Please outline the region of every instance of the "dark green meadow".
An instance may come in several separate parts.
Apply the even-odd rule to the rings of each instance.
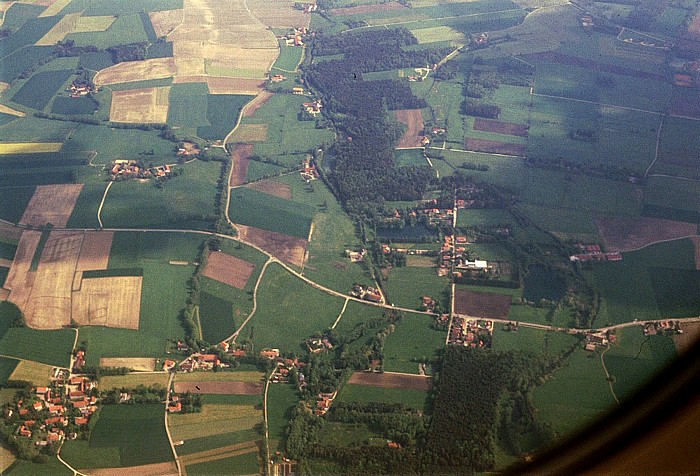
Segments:
[[[73,74],[73,70],[61,70],[53,71],[39,72],[31,77],[12,98],[13,102],[26,106],[33,109],[43,110],[56,93],[57,93]]]
[[[306,239],[313,219],[314,209],[296,202],[276,197],[254,190],[241,187],[232,190],[229,211],[231,219],[236,223],[260,228]]]
[[[159,404],[144,404],[140,405],[107,405],[102,407],[96,416],[97,422],[91,432],[89,443],[79,440],[66,443],[61,455],[71,464],[81,468],[125,467],[173,461],[173,457],[166,433],[163,419],[164,407]]]

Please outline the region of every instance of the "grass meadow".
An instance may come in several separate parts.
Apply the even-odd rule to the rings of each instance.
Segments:
[[[268,416],[268,426],[270,445],[271,451],[280,450],[284,449],[286,438],[285,430],[290,419],[293,410],[299,400],[299,396],[296,389],[293,385],[283,384],[270,384],[268,392],[267,410]]]
[[[311,208],[293,201],[269,195],[265,193],[242,187],[231,190],[231,200],[229,210],[231,219],[236,223],[260,228],[301,238],[307,239],[315,210]]]
[[[387,336],[384,347],[384,355],[383,366],[385,371],[389,371],[418,374],[418,363],[412,359],[432,358],[437,350],[444,348],[447,332],[435,330],[430,327],[434,317],[418,314],[405,314],[403,318],[395,327],[395,331]]]
[[[420,267],[404,266],[390,270],[389,276],[384,281],[388,301],[400,307],[415,309],[420,308],[422,296],[427,295],[439,301],[444,309],[449,309],[449,281],[446,277],[438,277],[436,267]]]
[[[257,450],[239,455],[190,465],[187,465],[187,474],[193,476],[203,476],[215,474],[245,475],[258,474],[261,470],[260,463]]]
[[[338,396],[339,402],[351,402],[366,403],[370,402],[387,403],[402,403],[409,407],[425,411],[426,408],[427,392],[416,390],[385,388],[370,386],[350,384],[346,384],[342,388]]]
[[[258,307],[254,316],[242,333],[241,337],[251,336],[257,350],[269,347],[279,348],[281,352],[298,352],[302,349],[304,341],[318,331],[322,331],[332,326],[344,305],[342,299],[327,294],[314,288],[290,274],[278,265],[268,266],[257,295]]]

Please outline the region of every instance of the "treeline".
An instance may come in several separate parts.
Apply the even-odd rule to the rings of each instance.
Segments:
[[[497,119],[501,112],[501,108],[495,105],[478,103],[471,101],[464,101],[462,104],[462,112],[467,115],[473,116],[493,119]]]
[[[134,388],[114,388],[100,394],[101,402],[106,405],[125,404],[139,404],[160,403],[165,400],[167,393],[167,389],[159,384],[154,384],[150,386],[140,385]],[[121,395],[125,395],[124,399]],[[128,398],[125,397],[128,393]]]

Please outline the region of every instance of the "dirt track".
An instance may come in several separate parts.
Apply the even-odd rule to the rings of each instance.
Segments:
[[[250,144],[236,144],[233,149],[232,154],[233,167],[230,180],[229,186],[234,187],[245,184],[247,175],[248,167],[250,161],[249,158],[252,154],[254,145]]]
[[[377,387],[427,391],[431,388],[432,379],[424,376],[392,373],[355,372],[347,383],[349,384],[371,386]]]

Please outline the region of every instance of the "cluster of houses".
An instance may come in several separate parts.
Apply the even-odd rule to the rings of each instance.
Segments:
[[[302,179],[308,183],[309,182],[318,179],[320,176],[315,166],[312,161],[312,157],[308,154],[307,157],[303,160],[300,174]]]
[[[294,369],[301,370],[306,364],[297,359],[281,358],[277,357],[277,368],[271,377],[271,383],[289,383],[289,373]],[[307,386],[306,377],[302,372],[298,372],[299,389],[301,390]]]
[[[310,102],[305,102],[301,105],[305,112],[314,117],[318,116],[321,112],[322,107],[322,103],[320,99]]]
[[[675,59],[669,62],[669,66],[673,75],[673,83],[678,86],[690,88],[700,86],[700,60],[692,61],[678,58],[680,59]]]
[[[306,344],[308,351],[312,354],[319,354],[334,347],[326,335],[322,337],[314,337],[306,340]]]
[[[674,334],[682,334],[683,330],[681,329],[679,321],[675,321],[669,320],[670,321],[654,322],[646,323],[644,326],[644,335],[647,336],[661,334],[661,335]]]
[[[434,311],[436,306],[438,305],[438,301],[427,295],[421,297],[421,307],[423,310],[430,311]]]
[[[200,154],[200,150],[196,143],[185,141],[180,144],[177,151],[177,156],[182,156],[187,157],[192,156],[196,156]]]
[[[92,414],[96,413],[98,399],[94,396],[90,396],[91,391],[96,387],[96,383],[84,376],[69,377],[67,370],[55,369],[50,386],[41,386],[33,388],[30,397],[21,399],[15,404],[7,404],[4,409],[3,416],[5,423],[16,426],[16,434],[23,438],[31,439],[36,446],[44,446],[54,443],[58,443],[66,439],[77,439],[79,431],[87,425]]]
[[[376,288],[370,286],[354,283],[352,289],[349,294],[355,297],[372,302],[379,303],[383,301],[383,297],[380,290]]]
[[[448,339],[448,345],[453,345],[476,348],[477,347],[490,348],[493,331],[493,321],[487,320],[481,320],[454,316],[452,320],[452,324],[449,330]]]
[[[614,343],[616,338],[614,334],[610,332],[592,332],[586,334],[586,339],[585,350],[590,351],[595,351],[597,348],[606,346],[610,343]]]
[[[70,98],[79,98],[85,96],[94,91],[94,85],[91,83],[79,80],[75,80],[67,89],[70,93]]]
[[[213,370],[214,368],[227,366],[222,364],[216,354],[208,354],[194,353],[179,364],[179,370],[182,372],[191,372],[195,370]]]
[[[335,392],[329,393],[318,393],[316,400],[316,407],[314,410],[314,414],[318,416],[322,416],[326,414],[330,408],[332,404],[338,393],[336,388]]]
[[[286,46],[304,46],[304,37],[308,34],[308,30],[305,26],[300,28],[294,28],[293,33],[289,33],[284,35],[277,36],[277,39],[285,41]]]
[[[570,256],[570,261],[574,262],[601,261],[619,261],[623,259],[622,254],[618,252],[610,253],[604,253],[598,244],[587,245],[581,244],[577,244],[576,247],[582,252],[577,254]]]
[[[122,178],[149,178],[153,177],[160,178],[168,176],[173,172],[169,165],[156,166],[149,169],[146,168],[137,161],[133,160],[118,159],[114,161],[110,170],[110,175],[113,181]],[[186,154],[181,154],[178,150],[178,155],[184,155]],[[199,149],[196,149],[198,154]]]

